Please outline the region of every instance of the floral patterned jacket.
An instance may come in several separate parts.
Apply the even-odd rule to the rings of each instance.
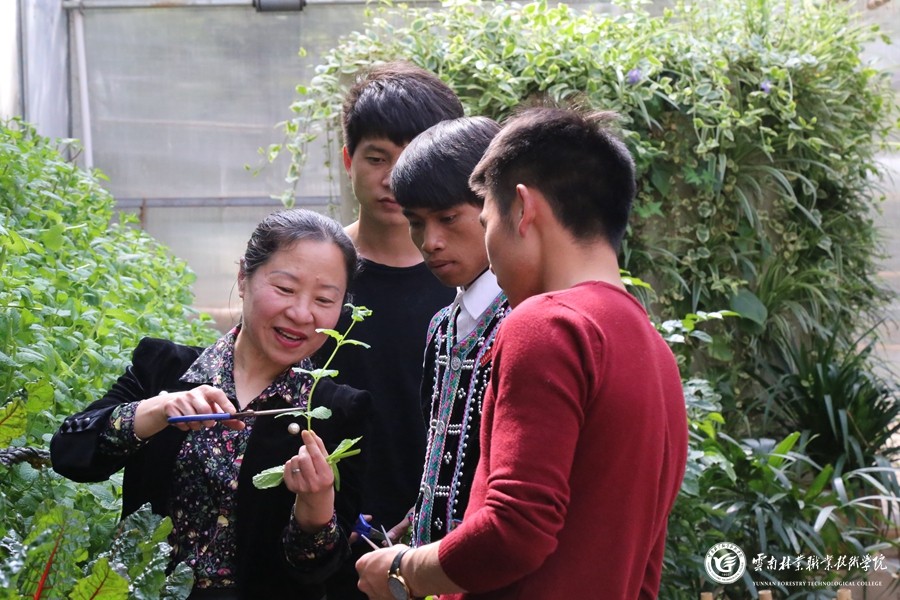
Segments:
[[[252,476],[264,469],[285,462],[299,450],[301,439],[287,430],[287,420],[269,416],[255,418],[238,476],[236,520],[236,578],[239,595],[243,598],[274,598],[319,599],[325,594],[325,581],[351,556],[347,540],[360,510],[360,484],[364,455],[358,455],[341,461],[341,488],[335,499],[337,522],[344,534],[332,550],[323,556],[293,566],[286,561],[282,542],[295,496],[283,486],[259,491],[252,483]],[[168,515],[175,462],[187,433],[171,426],[153,436],[135,452],[125,457],[113,457],[98,450],[103,432],[109,426],[110,416],[117,406],[152,397],[161,392],[191,389],[199,384],[180,380],[182,376],[203,352],[203,348],[185,346],[158,339],[144,338],[134,352],[132,364],[105,395],[81,412],[66,419],[51,441],[51,457],[54,470],[67,478],[81,482],[102,481],[123,468],[123,517],[148,503],[156,514]],[[315,429],[330,451],[342,440],[361,436],[371,408],[371,396],[367,393],[323,379],[316,388],[315,404],[330,407],[332,418],[316,421]],[[266,408],[288,407],[282,398],[271,398]]]

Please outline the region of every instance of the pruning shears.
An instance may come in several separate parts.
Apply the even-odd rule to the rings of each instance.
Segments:
[[[175,416],[170,417],[166,420],[170,423],[178,423],[209,420],[218,421],[237,419],[243,419],[251,417],[283,414],[293,412],[303,412],[303,409],[296,407],[289,407],[280,409],[260,410],[256,411],[252,410],[248,410],[232,413],[215,413]]]
[[[379,530],[375,528],[365,519],[364,515],[360,514],[354,526],[354,531],[374,549],[379,549],[380,547],[372,541],[374,539],[382,542],[389,546],[393,545],[392,541],[382,525]]]

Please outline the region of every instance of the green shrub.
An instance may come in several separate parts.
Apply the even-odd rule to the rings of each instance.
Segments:
[[[165,539],[172,528],[171,520],[152,514],[147,505],[119,522],[119,481],[62,486],[59,477],[45,469],[35,469],[25,462],[0,467],[4,487],[0,497],[0,519],[7,528],[0,545],[0,598],[47,598],[163,599],[173,600],[186,598],[194,582],[189,566],[181,563],[167,576],[170,548]]]
[[[17,121],[0,126],[0,351],[0,447],[27,443],[41,445],[44,437],[54,431],[63,418],[101,396],[124,369],[138,340],[145,335],[170,338],[185,342],[208,341],[216,336],[191,310],[193,277],[185,263],[172,257],[164,248],[135,226],[133,216],[114,213],[115,201],[101,186],[97,174],[85,173],[61,155],[55,143],[36,134],[32,127]]]
[[[346,36],[323,59],[313,78],[299,86],[294,118],[285,124],[286,143],[269,149],[270,157],[285,149],[293,158],[287,180],[297,185],[310,140],[323,133],[336,157],[341,99],[353,75],[376,60],[404,58],[437,73],[458,92],[469,113],[502,118],[523,101],[537,96],[618,111],[639,169],[639,189],[631,228],[622,252],[622,266],[650,281],[658,292],[651,310],[661,320],[729,306],[744,318],[727,322],[708,357],[692,361],[692,371],[716,382],[727,411],[741,413],[767,383],[757,384],[759,369],[799,336],[856,335],[888,297],[874,277],[880,249],[872,219],[882,194],[873,184],[879,171],[874,155],[886,141],[897,114],[888,74],[861,63],[862,45],[878,36],[877,29],[857,26],[849,3],[740,0],[681,3],[653,17],[637,2],[624,2],[610,15],[535,2],[524,5],[461,0],[444,3],[442,10],[395,8],[378,9],[366,29]],[[292,203],[293,189],[283,199]]]
[[[797,582],[847,581],[865,579],[869,571],[861,566],[837,568],[837,556],[880,558],[884,572],[893,572],[883,556],[900,545],[900,540],[889,537],[900,492],[896,476],[891,468],[859,468],[837,473],[831,465],[820,466],[807,455],[809,438],[795,432],[782,439],[734,439],[723,432],[720,397],[705,380],[686,380],[685,385],[691,435],[687,469],[681,492],[670,517],[663,580],[660,597],[669,600],[695,600],[702,591],[714,591],[728,598],[755,598],[759,589],[777,590],[787,598],[822,598],[823,586],[796,586]],[[746,555],[747,569],[739,581],[723,588],[706,577],[704,559],[706,552],[715,544],[725,541],[738,545]],[[780,567],[786,559],[791,566],[785,570]],[[787,588],[782,582],[791,582],[795,585]],[[826,566],[830,556],[833,567]],[[758,588],[755,582],[767,582]]]
[[[865,334],[854,343],[846,344],[836,333],[827,338],[792,344],[785,348],[780,360],[769,365],[769,380],[774,381],[764,397],[767,429],[778,431],[804,431],[810,438],[807,447],[811,458],[822,464],[833,464],[839,472],[846,466],[852,469],[878,464],[887,465],[900,456],[900,446],[891,440],[900,433],[900,389],[896,384],[872,372],[869,362],[876,340]]]
[[[119,480],[95,485],[78,485],[52,473],[46,465],[46,444],[62,419],[102,396],[124,369],[138,340],[145,335],[198,343],[213,341],[216,333],[190,310],[192,273],[150,237],[133,226],[134,218],[115,214],[113,197],[101,187],[98,175],[83,172],[59,153],[67,148],[36,134],[30,125],[17,121],[0,124],[0,347],[0,532],[0,598],[18,598],[22,593],[34,598],[94,597],[113,598],[184,598],[191,589],[192,576],[181,567],[167,578],[168,548],[164,541],[171,524],[144,511],[120,525]]]

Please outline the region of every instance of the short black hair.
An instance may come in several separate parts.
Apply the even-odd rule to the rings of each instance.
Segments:
[[[351,157],[362,138],[386,138],[401,147],[432,125],[443,120],[463,117],[464,111],[461,102],[452,89],[433,73],[405,61],[393,61],[375,66],[364,73],[350,89],[343,103],[342,120],[344,142]]]
[[[619,118],[614,112],[586,112],[568,109],[540,107],[524,109],[512,116],[492,142],[470,178],[470,187],[483,195],[490,194],[503,217],[508,216],[517,185],[522,184],[537,189],[545,196],[556,218],[579,240],[604,238],[617,250],[624,236],[636,189],[634,160],[627,148],[610,126]]]
[[[479,207],[483,206],[483,197],[475,193],[469,186],[469,177],[493,138],[501,128],[497,122],[487,117],[464,117],[438,123],[420,134],[403,150],[391,173],[390,186],[396,201],[402,208],[425,208],[433,210],[443,210],[464,203],[469,203]]]

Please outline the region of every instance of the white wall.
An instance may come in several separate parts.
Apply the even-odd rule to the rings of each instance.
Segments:
[[[22,0],[20,5],[23,70],[24,119],[35,125],[39,134],[53,138],[70,137],[69,108],[68,52],[68,18],[60,0]],[[6,2],[17,0],[0,0]]]
[[[15,116],[21,116],[20,74],[19,67],[20,60],[18,30],[19,17],[18,8],[18,0],[0,0],[0,120],[5,120]]]
[[[0,119],[22,117],[35,126],[40,134],[54,138],[70,137],[69,109],[68,52],[67,14],[62,6],[62,0],[0,0]]]

